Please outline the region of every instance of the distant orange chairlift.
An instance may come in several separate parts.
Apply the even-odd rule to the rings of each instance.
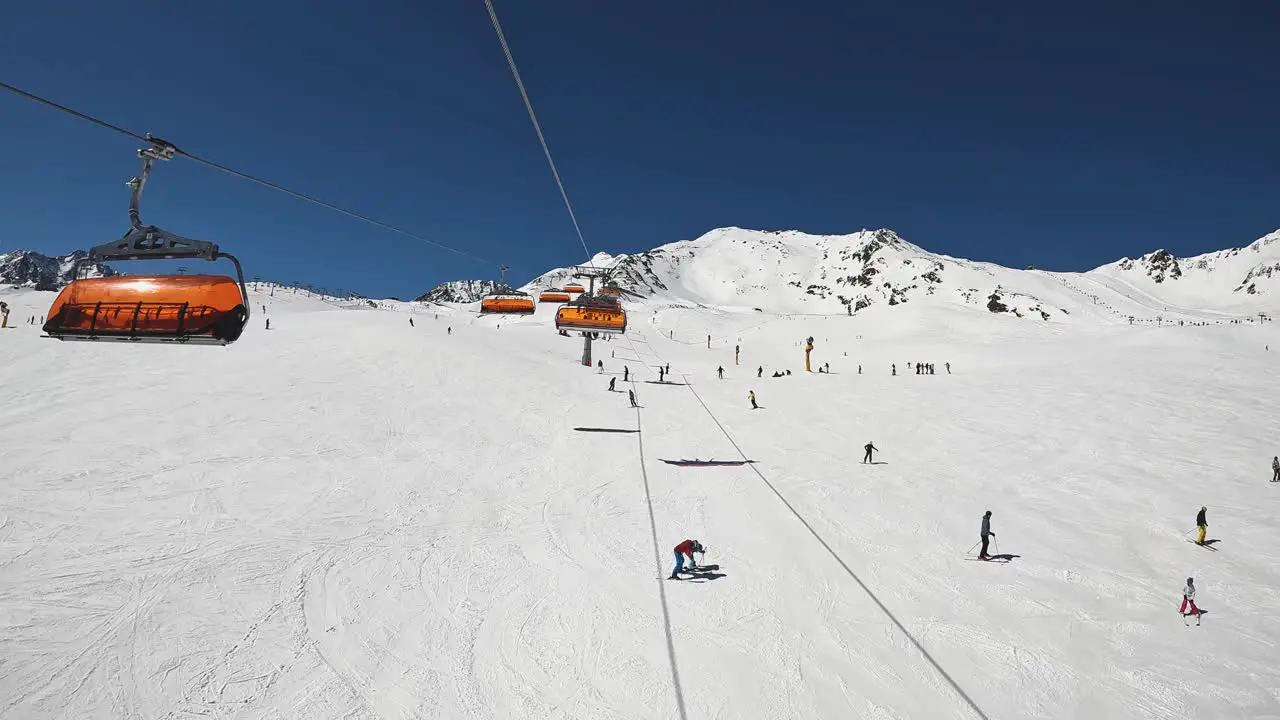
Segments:
[[[532,314],[537,310],[533,297],[512,291],[504,293],[493,293],[482,298],[480,314],[500,313],[523,314]]]
[[[570,298],[569,294],[559,290],[552,289],[542,292],[539,296],[539,303],[565,303],[569,302]]]
[[[143,162],[142,172],[128,183],[132,191],[129,213],[132,226],[120,240],[93,247],[75,269],[72,281],[60,292],[49,311],[43,329],[47,336],[59,340],[148,342],[166,342],[227,345],[239,338],[249,317],[249,303],[241,266],[237,258],[221,251],[214,242],[189,239],[140,222],[139,200],[154,160],[170,160],[178,151],[174,145],[148,135],[151,146],[137,151]],[[215,275],[136,275],[90,278],[79,278],[83,264],[116,261],[172,259],[199,259],[215,261],[223,257],[233,261],[237,278]]]
[[[564,292],[574,294],[580,294],[586,292],[586,288],[584,286],[577,284],[569,284],[564,286]]]

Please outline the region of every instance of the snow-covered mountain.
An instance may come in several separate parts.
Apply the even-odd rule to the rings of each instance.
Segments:
[[[1280,230],[1248,246],[1181,260],[1162,250],[1135,260],[1125,259],[1086,273],[1061,273],[1015,269],[928,252],[886,228],[843,235],[813,235],[797,231],[769,232],[730,227],[713,230],[694,240],[674,242],[644,253],[617,256],[597,255],[595,264],[615,267],[615,280],[634,296],[680,305],[756,308],[772,312],[852,314],[872,308],[939,303],[956,304],[1043,320],[1064,319],[1085,300],[1123,316],[1172,305],[1214,309],[1265,305],[1259,297],[1280,289]],[[571,268],[552,270],[524,286],[530,292],[559,286],[571,276]],[[1109,292],[1116,304],[1109,304],[1097,294]]]
[[[1166,300],[1170,303],[1219,306],[1252,302],[1247,296],[1271,296],[1272,300],[1280,293],[1280,229],[1257,240],[1246,247],[1222,250],[1188,258],[1178,258],[1162,249],[1137,258],[1125,258],[1092,271],[1096,275],[1130,285],[1143,292]]]
[[[38,290],[58,290],[72,279],[76,263],[88,254],[83,251],[77,251],[61,257],[53,257],[32,251],[16,251],[8,253],[0,253],[0,286],[26,287]],[[82,266],[82,274],[89,277],[115,276],[121,274],[109,266],[97,262]]]
[[[487,294],[508,289],[504,284],[490,280],[457,280],[441,283],[413,300],[416,302],[457,303],[470,303],[477,302]]]

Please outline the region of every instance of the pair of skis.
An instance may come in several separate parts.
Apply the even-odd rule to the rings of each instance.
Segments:
[[[1189,627],[1191,626],[1186,618],[1193,615],[1197,618],[1196,627],[1201,626],[1201,616],[1207,612],[1201,608],[1198,612],[1192,613],[1179,613],[1182,615],[1184,622],[1184,626]]]

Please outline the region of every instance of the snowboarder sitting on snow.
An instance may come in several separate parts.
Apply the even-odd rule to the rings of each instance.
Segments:
[[[1197,544],[1203,545],[1205,541],[1207,532],[1206,507],[1202,506],[1196,517],[1196,523],[1198,530],[1198,535]]]
[[[1183,591],[1183,600],[1180,609],[1180,614],[1186,614],[1186,610],[1189,604],[1192,612],[1192,613],[1198,616],[1200,612],[1196,605],[1194,600],[1196,592],[1193,580],[1190,576],[1187,580],[1187,584]]]
[[[989,537],[994,537],[995,533],[990,528],[990,518],[993,513],[989,510],[984,513],[981,525],[980,533],[982,546],[980,552],[979,559],[985,560],[989,559],[987,551],[988,549]]]
[[[674,547],[675,561],[675,567],[669,579],[679,579],[677,574],[683,571],[685,555],[689,560],[689,568],[697,568],[697,563],[692,553],[705,553],[705,550],[699,541],[690,539],[686,540]]]

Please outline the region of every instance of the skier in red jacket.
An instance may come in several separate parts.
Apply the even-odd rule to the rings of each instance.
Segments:
[[[689,565],[692,569],[697,567],[697,563],[692,553],[705,553],[705,549],[698,540],[687,539],[674,547],[675,563],[675,567],[669,579],[679,579],[677,574],[683,571],[685,555],[689,560]]]

